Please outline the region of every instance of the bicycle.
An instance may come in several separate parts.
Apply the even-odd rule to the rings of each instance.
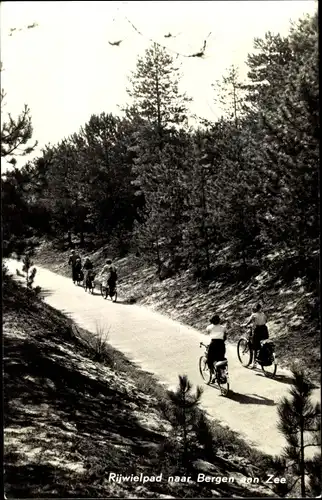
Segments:
[[[275,352],[275,343],[268,339],[260,341],[260,349],[255,359],[255,363],[260,364],[265,376],[270,378],[274,378],[276,374],[277,368],[277,364]],[[237,347],[237,352],[238,358],[240,362],[244,367],[248,367],[252,363],[254,359],[254,352],[252,344],[252,329],[247,337],[241,337],[238,342]]]
[[[207,362],[207,357],[209,346],[201,342],[200,343],[200,347],[205,347],[205,353],[200,357],[199,362],[199,370],[202,377],[205,382],[209,385],[213,383],[218,385],[219,388],[222,395],[225,396],[228,394],[230,386],[229,383],[228,365],[228,361],[225,357],[223,361],[219,361],[214,364],[214,368],[210,369]]]
[[[105,284],[101,283],[100,288],[101,294],[105,300],[107,297],[111,297],[109,298],[114,302],[118,301],[117,300],[117,286],[111,287],[107,284]]]
[[[77,273],[76,282],[77,286],[81,286],[83,282],[84,278],[84,274],[82,270],[81,270]]]
[[[88,273],[85,280],[84,285],[85,292],[90,291],[88,292],[94,294],[95,285],[94,281],[95,277],[95,274],[93,273]]]

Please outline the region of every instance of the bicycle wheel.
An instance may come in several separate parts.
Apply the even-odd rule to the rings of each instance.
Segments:
[[[210,383],[212,376],[212,374],[208,367],[206,355],[205,357],[204,355],[200,357],[199,362],[199,370],[202,377],[204,381],[208,384]]]
[[[220,383],[218,382],[219,387],[222,395],[225,396],[228,394],[230,386],[229,385],[228,377],[227,376],[227,381],[224,383]]]
[[[270,378],[274,378],[276,374],[277,368],[277,364],[274,352],[273,355],[273,361],[271,365],[267,366],[265,366],[261,365],[263,371],[266,377]]]
[[[229,383],[228,366],[224,367],[226,368],[217,368],[216,371],[216,384],[217,382],[219,388],[222,395],[225,396],[228,394],[229,390]]]
[[[248,340],[246,338],[242,338],[238,341],[237,348],[237,352],[238,358],[241,364],[246,367],[250,365],[252,361],[253,355],[251,347],[250,349],[250,344]]]

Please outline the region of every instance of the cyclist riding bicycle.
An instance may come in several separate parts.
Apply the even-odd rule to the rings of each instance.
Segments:
[[[118,279],[116,267],[115,267],[111,259],[107,259],[106,263],[101,272],[101,275],[104,280],[104,277],[110,290],[112,293],[115,289],[117,280]]]
[[[93,268],[94,267],[89,257],[86,257],[85,262],[83,267],[86,272],[85,275],[85,282],[89,289],[91,287],[91,283],[93,279],[94,275]]]
[[[77,257],[74,268],[75,274],[75,281],[78,282],[82,281],[84,277],[82,269],[81,257]]]
[[[75,250],[72,250],[69,258],[68,265],[71,265],[72,267],[72,279],[74,283],[77,281],[78,273],[79,272],[77,268],[79,267],[79,264],[78,259],[80,259],[79,255],[77,254],[76,254]],[[77,261],[77,266],[76,264]]]
[[[243,326],[247,326],[252,323],[253,327],[252,342],[252,347],[254,351],[254,361],[252,367],[253,369],[256,365],[256,360],[258,356],[261,346],[260,342],[263,340],[267,340],[269,337],[268,329],[266,324],[267,322],[267,318],[264,312],[262,312],[262,306],[259,304],[257,304],[253,312],[248,320]]]
[[[225,359],[226,348],[225,343],[227,336],[226,327],[220,325],[220,318],[217,314],[210,319],[210,325],[206,329],[206,334],[211,336],[211,343],[209,344],[208,351],[207,362],[209,369],[213,371],[215,362],[222,361]]]

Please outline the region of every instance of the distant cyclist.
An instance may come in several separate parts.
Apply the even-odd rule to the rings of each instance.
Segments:
[[[256,365],[256,359],[258,356],[261,347],[260,342],[269,338],[268,328],[266,324],[267,322],[267,318],[265,314],[262,310],[262,306],[259,304],[257,304],[253,311],[253,312],[248,320],[243,326],[247,326],[252,323],[253,327],[252,341],[252,345],[254,352],[254,361],[252,367],[254,368]]]
[[[82,281],[84,278],[84,274],[82,269],[82,265],[81,258],[79,257],[77,257],[74,269],[75,269],[76,282],[78,283]]]
[[[113,293],[115,290],[118,277],[116,268],[111,259],[107,259],[106,263],[101,272],[102,277],[107,281],[107,286],[108,286],[111,293]]]
[[[72,278],[74,285],[77,280],[78,276],[77,266],[78,267],[78,260],[80,260],[80,258],[78,254],[76,254],[75,250],[72,250],[69,258],[68,265],[71,265],[72,269]],[[77,261],[77,265],[76,264]]]
[[[206,334],[211,337],[211,343],[209,344],[207,362],[209,369],[213,370],[215,362],[222,361],[225,359],[226,348],[225,343],[227,336],[226,328],[220,324],[220,318],[217,314],[211,318],[209,326],[207,326],[206,330]]]
[[[92,288],[92,282],[94,278],[94,273],[93,269],[94,267],[89,257],[86,257],[83,268],[84,268],[85,272],[85,280],[86,288]]]

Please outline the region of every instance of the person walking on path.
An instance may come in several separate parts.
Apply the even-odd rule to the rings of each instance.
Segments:
[[[78,271],[76,262],[77,264],[78,258],[80,261],[80,256],[77,254],[76,254],[75,250],[72,250],[69,258],[68,265],[71,266],[72,270],[72,278],[74,285],[77,281],[77,275]]]

